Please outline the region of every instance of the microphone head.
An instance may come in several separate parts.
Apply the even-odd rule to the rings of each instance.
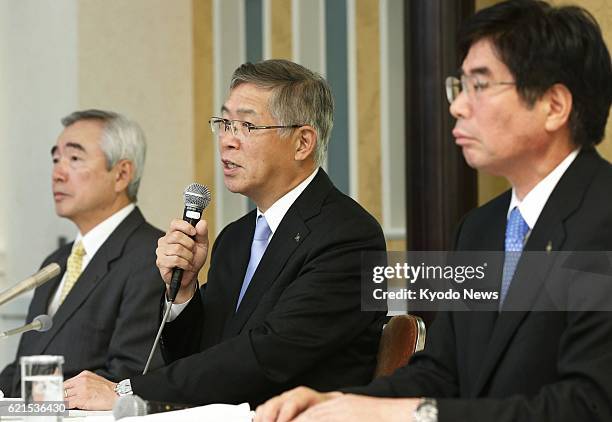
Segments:
[[[147,407],[146,403],[143,399],[136,395],[127,395],[118,398],[113,407],[113,417],[117,420],[126,417],[141,416],[145,416],[147,413]]]
[[[55,277],[59,275],[61,271],[60,265],[56,263],[50,263],[37,272],[33,277],[35,277],[37,282],[36,287]]]
[[[32,322],[38,322],[40,323],[40,327],[36,329],[36,331],[43,332],[48,331],[52,326],[52,318],[49,316],[45,314],[41,314],[34,318]]]
[[[202,185],[198,183],[192,183],[185,188],[184,193],[184,200],[185,206],[197,209],[201,212],[208,206],[211,200],[211,194],[207,186]]]

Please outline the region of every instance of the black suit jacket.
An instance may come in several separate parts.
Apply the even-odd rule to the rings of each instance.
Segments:
[[[380,225],[355,202],[335,188],[321,168],[315,178],[290,208],[271,239],[240,306],[235,312],[238,297],[248,262],[255,225],[256,210],[224,228],[218,237],[212,252],[208,281],[200,297],[196,296],[176,320],[169,324],[164,332],[163,345],[168,366],[144,376],[131,377],[133,391],[146,399],[196,404],[249,402],[255,405],[291,387],[304,384],[323,390],[369,381],[372,377],[384,313],[360,311],[360,265],[362,251],[384,251],[385,243]]]
[[[612,312],[515,312],[463,312],[439,314],[429,330],[425,351],[415,355],[411,362],[389,377],[378,380],[368,386],[347,390],[354,393],[392,397],[438,397],[439,422],[454,421],[508,422],[513,421],[612,421]],[[588,148],[582,151],[563,176],[549,198],[525,246],[527,251],[544,251],[549,244],[557,251],[611,251],[612,245],[612,166]],[[503,250],[506,220],[511,195],[507,192],[467,215],[459,230],[456,242],[457,250]],[[546,280],[539,278],[537,273],[546,274],[546,267],[534,272],[532,267],[526,268],[520,261],[503,307],[520,299],[524,302],[540,300],[546,293],[542,286]]]
[[[93,371],[109,379],[117,381],[142,371],[155,336],[159,317],[159,298],[164,290],[164,284],[155,265],[157,240],[163,233],[146,222],[137,207],[119,225],[95,254],[54,316],[52,328],[46,332],[30,332],[23,334],[19,344],[16,360],[5,368],[0,375],[0,387],[6,395],[20,396],[20,372],[18,360],[20,356],[47,354],[65,356],[64,375],[65,379],[76,375],[84,369]],[[60,275],[37,289],[30,304],[27,317],[28,323],[37,315],[47,313],[48,304],[54,295],[63,275],[63,270]],[[43,266],[51,262],[58,262],[64,270],[73,243],[60,247],[44,261]],[[163,363],[159,353],[154,363],[157,368]]]

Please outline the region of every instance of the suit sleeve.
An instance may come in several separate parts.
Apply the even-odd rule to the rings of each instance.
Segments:
[[[556,421],[561,422],[588,421],[612,421],[609,398],[612,394],[609,376],[612,372],[612,351],[606,346],[612,333],[612,323],[607,312],[594,313],[584,312],[568,314],[568,328],[560,341],[562,351],[558,363],[561,381],[544,386],[534,396],[518,395],[502,398],[459,398],[454,362],[442,351],[453,346],[450,340],[452,335],[440,340],[440,334],[448,334],[452,323],[446,314],[439,315],[432,326],[431,342],[423,353],[416,354],[410,364],[400,369],[390,376],[379,379],[364,387],[350,388],[342,391],[349,393],[382,397],[438,397],[439,422],[467,421],[472,422],[523,422]]]
[[[202,328],[203,316],[203,311],[202,296],[204,293],[206,285],[204,285],[196,292],[190,302],[177,317],[174,321],[167,323],[164,328],[161,343],[161,350],[165,363],[167,364],[190,355],[199,351]]]
[[[384,239],[379,226],[369,220],[347,218],[323,234],[319,228],[317,236],[320,240],[310,251],[295,279],[285,288],[262,324],[198,353],[176,361],[160,370],[142,377],[132,377],[132,386],[135,394],[146,393],[146,399],[204,404],[219,402],[229,403],[254,402],[281,392],[293,378],[308,371],[312,366],[341,349],[369,326],[377,315],[370,312],[360,312],[360,275],[361,253],[366,250],[384,250]],[[164,386],[152,390],[148,385]]]
[[[566,315],[567,328],[560,341],[560,353],[557,360],[560,381],[543,386],[534,396],[518,395],[506,398],[458,399],[443,399],[438,401],[440,422],[461,420],[478,422],[493,421],[505,422],[518,421],[535,422],[547,420],[563,422],[584,421],[612,421],[612,411],[610,401],[612,394],[612,384],[609,379],[612,372],[612,352],[609,347],[609,340],[612,335],[612,321],[608,312],[573,312]]]
[[[179,359],[198,352],[200,347],[202,329],[202,325],[204,318],[203,297],[205,293],[207,284],[203,284],[189,303],[177,317],[176,319],[166,324],[164,328],[161,343],[161,349],[164,360],[167,364]],[[217,237],[217,241],[213,244],[210,257],[211,262],[216,253],[219,241],[225,234],[227,228],[224,228]]]

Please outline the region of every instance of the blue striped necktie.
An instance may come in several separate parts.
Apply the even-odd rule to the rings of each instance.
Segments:
[[[236,310],[237,310],[247,290],[251,280],[264,253],[266,249],[270,235],[272,234],[271,230],[264,216],[260,215],[257,220],[255,231],[251,247],[251,251],[250,258],[237,303]]]
[[[507,224],[505,238],[505,255],[502,282],[500,296],[499,308],[501,308],[506,297],[508,291],[524,246],[525,238],[529,231],[529,227],[523,218],[518,208],[516,206],[511,212]]]

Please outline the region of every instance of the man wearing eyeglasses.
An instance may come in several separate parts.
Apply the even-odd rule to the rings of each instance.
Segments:
[[[224,228],[214,243],[206,285],[198,289],[197,276],[209,254],[208,229],[204,220],[195,227],[176,219],[158,245],[157,262],[163,278],[168,284],[174,267],[184,268],[181,287],[162,339],[162,349],[167,366],[143,376],[137,376],[115,384],[87,372],[67,382],[69,406],[87,409],[109,409],[119,395],[135,393],[145,399],[198,405],[210,403],[260,403],[292,386],[305,385],[324,390],[368,382],[373,375],[384,312],[361,312],[360,269],[362,251],[385,251],[385,242],[379,223],[354,201],[336,189],[320,165],[324,160],[333,120],[333,98],[327,82],[320,76],[297,64],[283,60],[270,60],[255,64],[245,63],[235,71],[221,115],[210,119],[211,128],[218,140],[225,185],[230,191],[246,195],[258,208]]]
[[[570,312],[533,312],[533,308],[509,311],[516,304],[549,300],[544,281],[556,282],[509,258],[524,251],[612,251],[612,166],[593,149],[603,138],[612,98],[611,58],[596,22],[586,11],[577,7],[554,8],[542,1],[512,0],[481,11],[467,21],[459,37],[462,61],[460,79],[449,77],[446,81],[451,113],[457,120],[453,134],[469,166],[506,178],[513,188],[465,216],[457,233],[455,248],[468,251],[505,251],[505,262],[499,282],[500,312],[440,312],[428,332],[425,350],[389,377],[379,379],[366,386],[325,394],[303,387],[286,392],[257,409],[256,421],[402,421],[429,422],[468,421],[612,421],[612,313],[582,310]]]

